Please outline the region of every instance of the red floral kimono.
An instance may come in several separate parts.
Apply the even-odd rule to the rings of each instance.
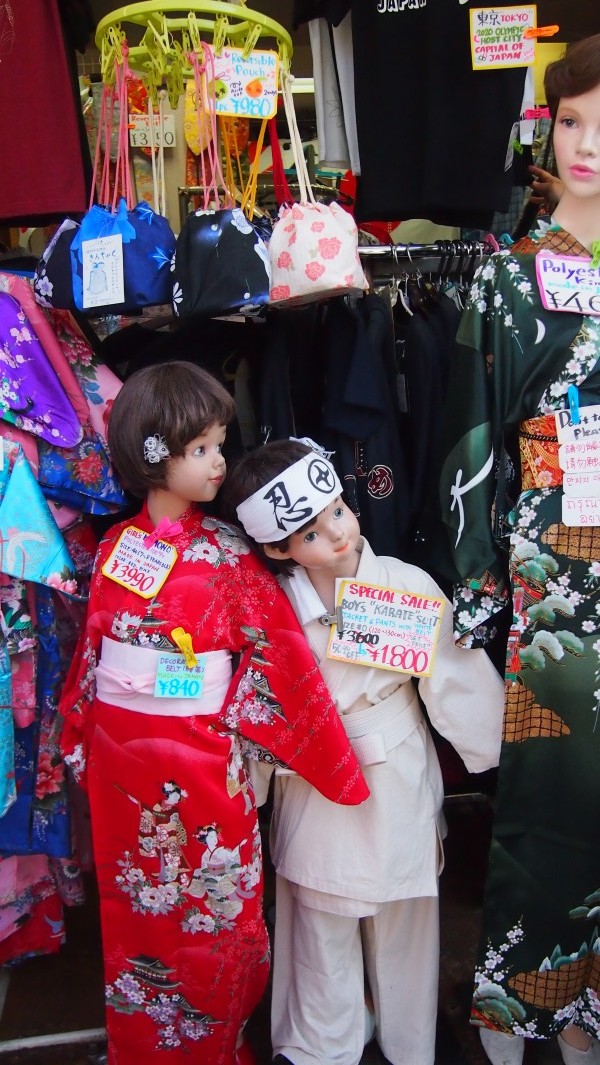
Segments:
[[[233,1065],[240,1030],[264,992],[269,966],[268,940],[262,912],[262,861],[256,809],[242,754],[290,765],[333,801],[356,805],[366,798],[368,790],[309,649],[285,595],[234,528],[191,508],[181,519],[182,531],[160,537],[177,559],[157,594],[150,599],[102,574],[102,568],[120,574],[113,552],[122,531],[134,525],[147,546],[154,528],[145,507],[135,519],[114,526],[101,543],[95,566],[86,621],[60,703],[65,757],[89,793],[100,900],[106,983],[109,1065],[165,1065]],[[161,698],[156,664],[161,652],[179,652],[181,631],[190,637],[194,657],[222,662],[225,651],[235,655],[216,708],[204,692],[196,698]],[[191,681],[186,691],[198,691]]]

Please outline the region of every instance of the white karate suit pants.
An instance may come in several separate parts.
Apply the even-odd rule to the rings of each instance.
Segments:
[[[439,963],[439,901],[437,897],[414,898],[386,903],[372,916],[357,918],[329,913],[307,907],[294,898],[289,882],[277,876],[271,1020],[273,1052],[285,1055],[295,1065],[358,1065],[363,1054],[365,1032],[364,975],[366,971],[376,1011],[376,1040],[391,1065],[434,1065]]]

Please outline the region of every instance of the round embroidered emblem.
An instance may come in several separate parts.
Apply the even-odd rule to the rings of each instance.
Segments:
[[[394,486],[392,471],[390,467],[383,465],[376,465],[369,470],[368,483],[368,491],[370,496],[379,499],[385,498],[391,494]]]

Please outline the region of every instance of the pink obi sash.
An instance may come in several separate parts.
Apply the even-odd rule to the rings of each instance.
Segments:
[[[100,662],[95,670],[97,698],[103,702],[137,712],[158,716],[171,716],[186,717],[198,715],[213,715],[220,711],[232,677],[231,654],[227,651],[208,652],[203,655],[205,666],[202,693],[196,698],[158,697],[154,695],[158,658],[162,652],[154,648],[149,648],[120,643],[103,636]]]

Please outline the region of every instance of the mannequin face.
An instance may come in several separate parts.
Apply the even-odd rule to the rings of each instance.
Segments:
[[[600,84],[590,91],[575,97],[560,99],[555,125],[553,142],[558,171],[567,191],[573,196],[585,199],[600,196]]]
[[[225,461],[221,453],[226,434],[226,427],[214,423],[202,434],[195,438],[186,445],[184,455],[170,458],[167,467],[167,492],[181,503],[184,510],[190,502],[208,502],[214,499],[224,479],[226,468]]]
[[[265,544],[265,554],[274,559],[291,559],[309,571],[328,571],[333,577],[355,576],[357,561],[356,550],[361,532],[357,519],[339,496],[329,504],[309,527],[291,534],[287,550],[282,552],[276,547]]]

